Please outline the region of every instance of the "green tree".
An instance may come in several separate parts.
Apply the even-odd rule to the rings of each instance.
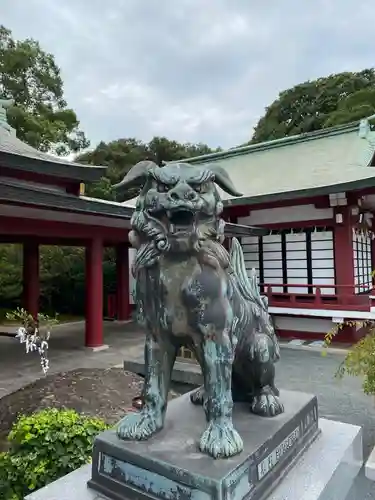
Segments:
[[[332,113],[325,122],[323,126],[327,127],[340,125],[371,116],[375,113],[375,85],[374,88],[368,88],[360,90],[350,95],[341,101],[338,105],[337,110]]]
[[[134,138],[128,138],[120,139],[106,143],[102,142],[92,151],[83,153],[76,158],[77,161],[87,164],[100,165],[107,165],[106,177],[97,182],[87,186],[87,194],[90,196],[105,199],[114,199],[115,195],[111,187],[115,183],[119,182],[130,168],[139,161],[148,159],[154,161],[161,166],[164,161],[174,161],[179,159],[192,157],[213,152],[206,144],[191,144],[189,143],[181,144],[176,141],[171,141],[164,137],[154,137],[149,143],[145,143]]]
[[[371,68],[358,72],[346,72],[332,75],[312,81],[305,82],[280,93],[278,97],[266,110],[265,114],[256,125],[251,143],[255,143],[313,131],[332,126],[344,124],[369,116],[375,112],[375,69]]]
[[[0,302],[2,307],[9,308],[14,308],[14,306],[18,306],[22,293],[22,248],[20,245],[2,244],[0,246]]]
[[[79,122],[74,111],[68,108],[63,95],[63,84],[59,68],[54,60],[54,56],[42,50],[38,42],[32,39],[14,40],[11,31],[0,25],[0,98],[14,99],[15,105],[8,110],[8,117],[10,124],[17,132],[18,137],[25,142],[42,151],[52,151],[61,155],[77,152],[90,145],[84,134],[79,128]]]
[[[84,294],[81,293],[84,288],[84,249],[79,247],[42,246],[40,254],[41,302],[42,310],[50,313],[54,312],[63,313],[82,313],[84,309]]]

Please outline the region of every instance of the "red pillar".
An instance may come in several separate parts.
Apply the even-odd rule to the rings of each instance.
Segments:
[[[338,207],[335,211],[336,224],[334,234],[334,249],[335,267],[336,285],[351,285],[351,287],[339,288],[337,290],[337,295],[352,295],[355,293],[354,282],[354,265],[353,242],[352,223],[349,207]]]
[[[117,320],[122,321],[128,320],[131,316],[129,297],[129,249],[128,244],[121,244],[116,247],[116,260],[117,282]]]
[[[37,317],[39,310],[40,282],[39,281],[39,246],[37,242],[33,241],[28,241],[23,244],[23,308],[35,318]]]
[[[342,302],[341,308],[345,310],[345,296],[353,296],[355,292],[354,265],[353,234],[353,225],[349,207],[336,207],[335,212],[334,247],[335,269],[336,285],[352,285],[342,288],[338,288],[336,293],[339,295]],[[347,342],[354,342],[358,340],[358,333],[354,326],[347,325],[339,331],[336,341]]]
[[[103,241],[99,238],[95,238],[89,242],[86,248],[86,311],[85,334],[85,347],[97,347],[103,345]]]
[[[372,273],[373,271],[372,278],[372,289],[374,292],[375,287],[374,282],[375,284],[375,278],[374,274],[375,270],[375,240],[374,238],[371,242],[371,257]]]

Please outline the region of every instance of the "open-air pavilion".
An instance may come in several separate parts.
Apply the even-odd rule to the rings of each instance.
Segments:
[[[129,220],[132,210],[118,203],[111,203],[86,197],[81,193],[84,183],[98,181],[105,171],[105,167],[85,166],[40,152],[19,140],[11,127],[4,120],[0,125],[0,243],[17,243],[23,245],[23,307],[34,316],[39,312],[39,249],[41,245],[72,245],[86,248],[86,333],[85,342],[87,346],[94,347],[103,344],[103,273],[102,269],[103,249],[107,247],[116,247],[117,263],[117,316],[119,320],[129,319],[130,314],[129,303],[128,240]]]

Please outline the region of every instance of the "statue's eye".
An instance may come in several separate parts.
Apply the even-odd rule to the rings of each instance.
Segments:
[[[167,184],[159,183],[158,182],[157,188],[158,192],[168,192],[169,190],[169,186]]]

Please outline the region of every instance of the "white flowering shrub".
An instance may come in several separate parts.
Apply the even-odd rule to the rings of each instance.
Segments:
[[[43,314],[39,313],[36,319],[25,310],[21,308],[17,308],[15,311],[6,314],[6,318],[11,321],[15,321],[21,323],[17,331],[16,337],[20,342],[21,344],[25,344],[26,353],[35,352],[39,353],[42,370],[44,374],[47,374],[49,367],[48,353],[49,341],[52,327],[58,323],[57,317],[53,318]]]

